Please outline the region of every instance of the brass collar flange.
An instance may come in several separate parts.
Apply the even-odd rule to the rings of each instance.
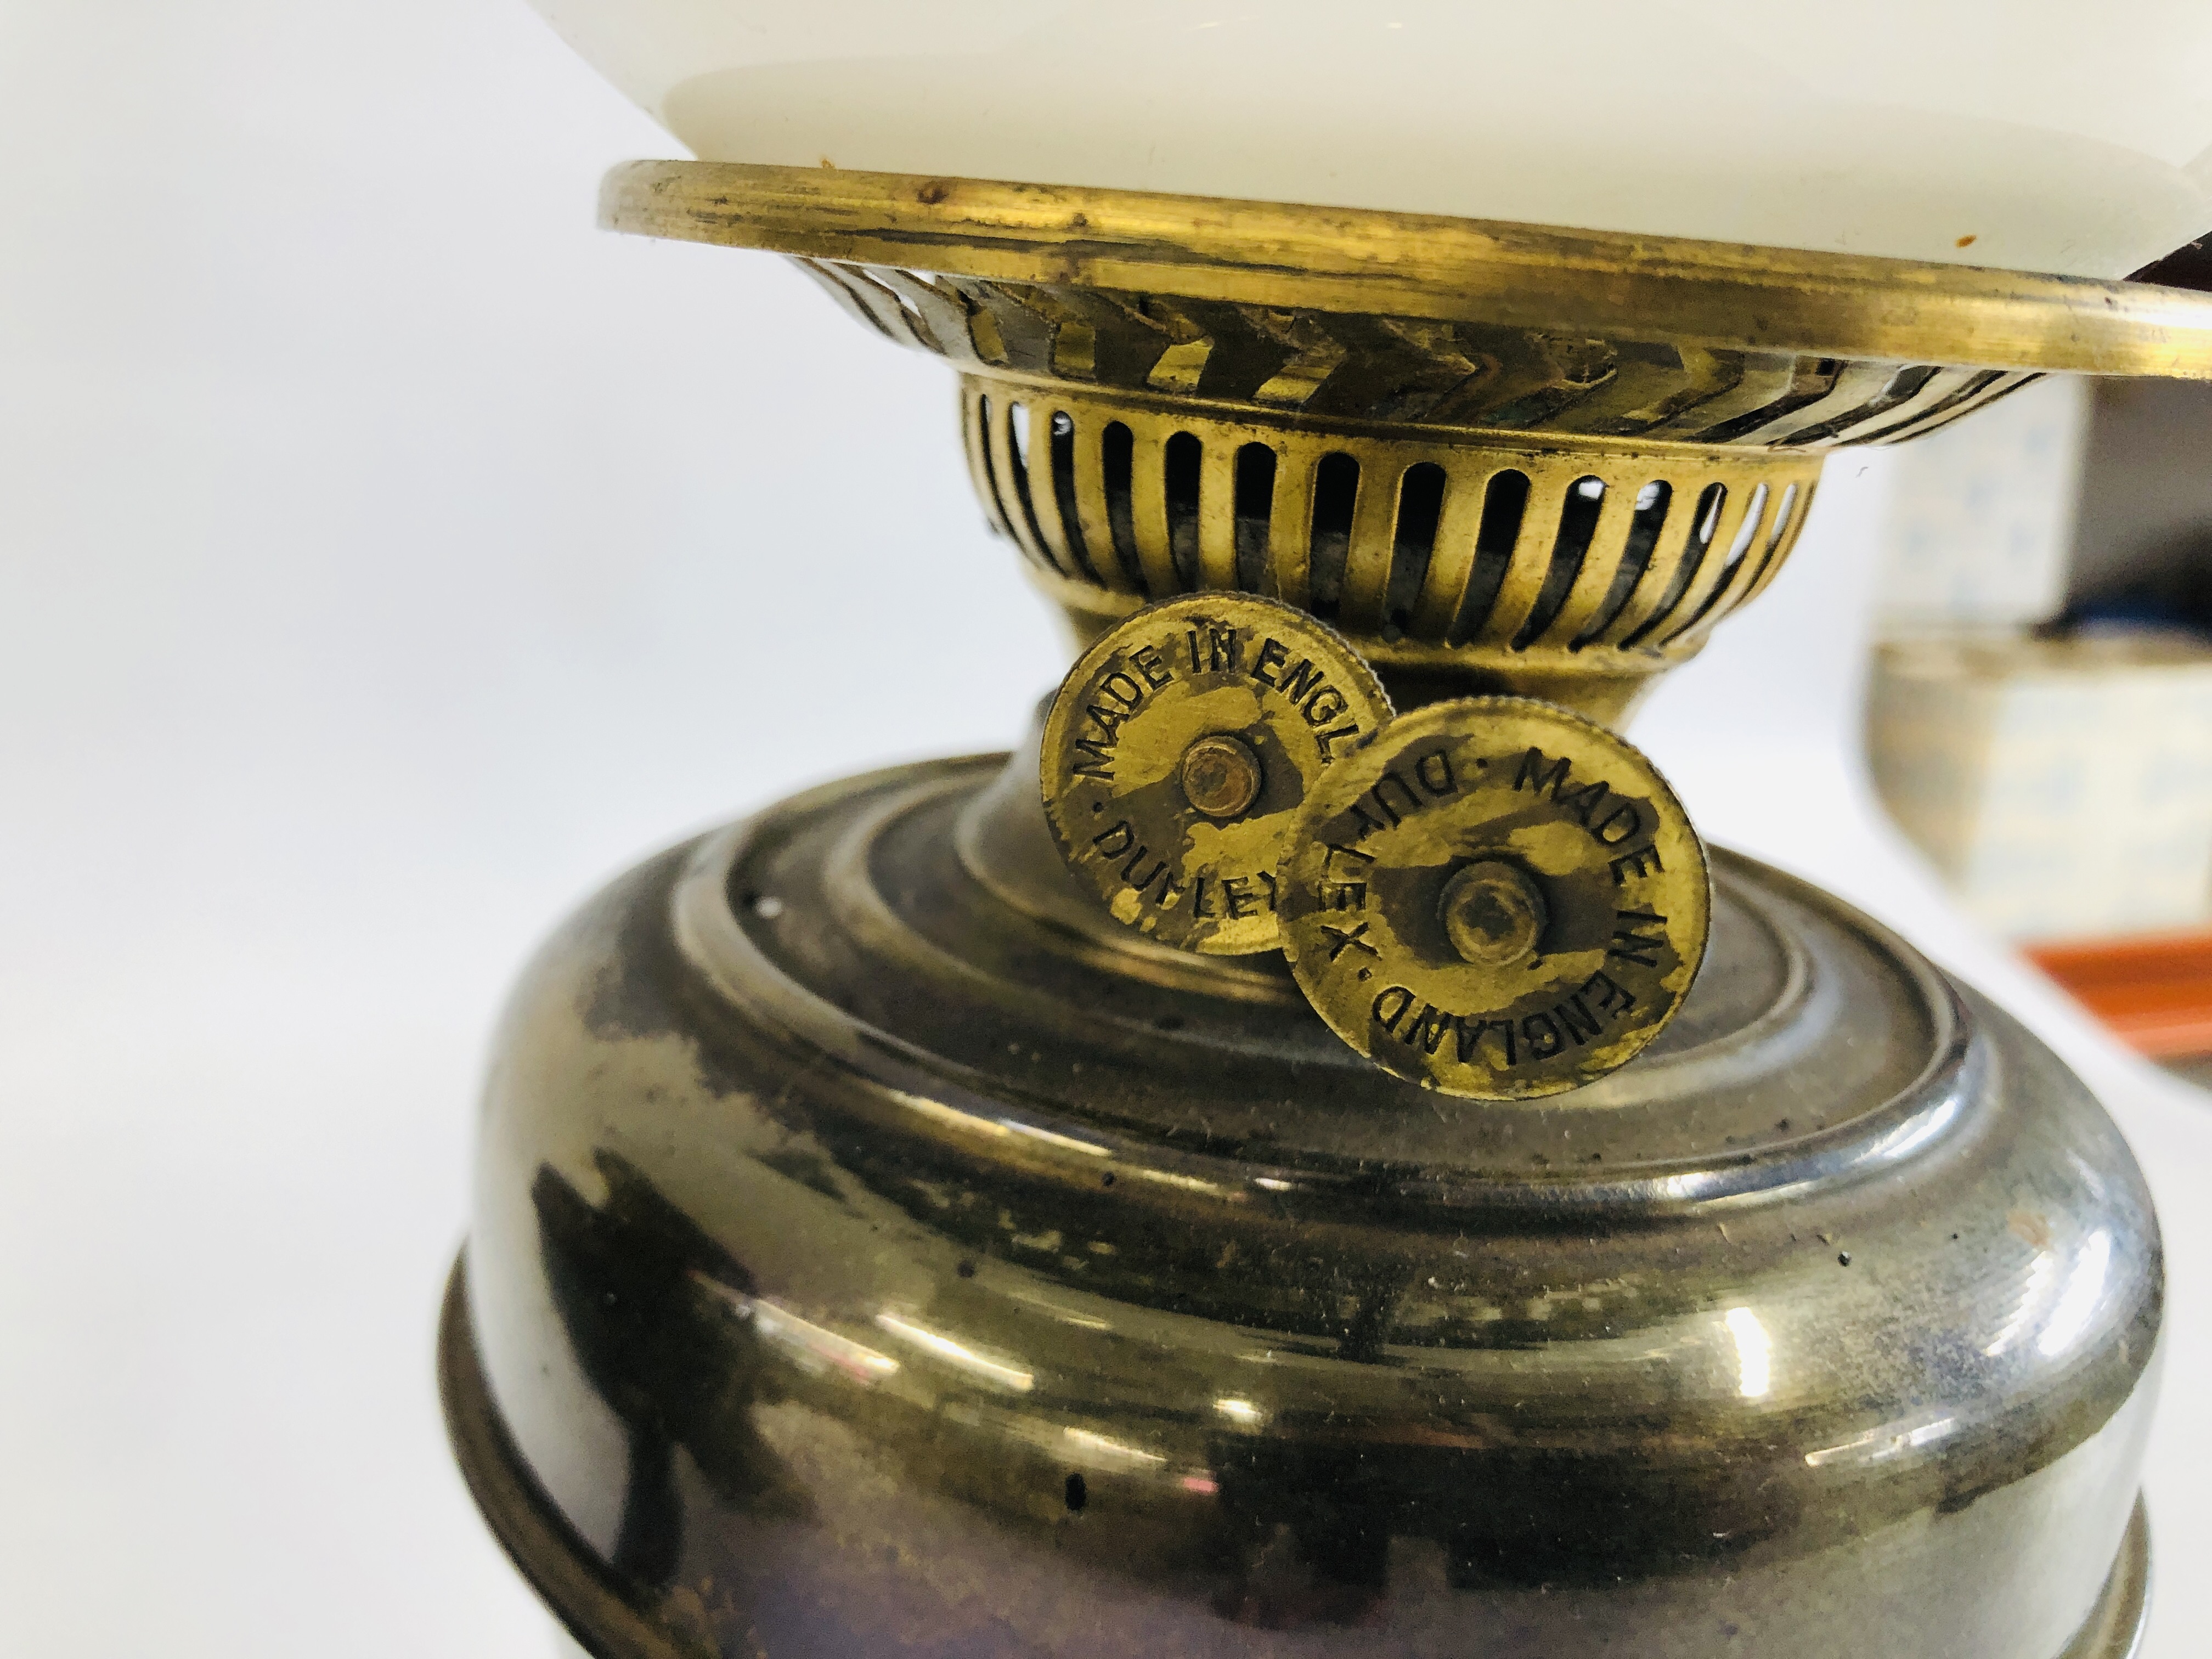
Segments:
[[[653,161],[615,167],[601,190],[601,223],[632,234],[760,249],[843,264],[1048,287],[1113,290],[1332,313],[1478,324],[1707,349],[2018,371],[2212,378],[2212,295],[2155,286],[1787,249],[1417,215],[1042,185],[727,163]]]

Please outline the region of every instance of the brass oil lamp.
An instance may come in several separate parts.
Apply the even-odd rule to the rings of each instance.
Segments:
[[[984,513],[1069,619],[1079,657],[1014,756],[898,767],[807,793],[644,864],[586,906],[541,951],[501,1033],[483,1124],[474,1224],[447,1304],[440,1363],[455,1450],[493,1529],[581,1645],[604,1656],[1833,1656],[2118,1659],[2142,1628],[2148,1546],[2136,1495],[2159,1349],[2162,1267],[2148,1192],[2111,1120],[2037,1039],[1875,924],[1804,884],[1705,843],[1622,728],[1643,690],[1775,578],[1834,449],[1917,436],[2045,372],[2212,375],[2212,300],[2167,287],[1418,215],[809,167],[653,161],[617,170],[602,198],[611,228],[787,254],[868,328],[951,363]]]

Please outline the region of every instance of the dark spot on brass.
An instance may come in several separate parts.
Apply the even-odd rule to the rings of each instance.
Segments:
[[[1064,1494],[1066,1508],[1072,1513],[1080,1513],[1087,1504],[1087,1487],[1084,1476],[1079,1474],[1071,1474],[1066,1479]]]

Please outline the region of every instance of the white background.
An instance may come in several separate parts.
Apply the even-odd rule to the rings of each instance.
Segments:
[[[548,1651],[546,1628],[448,1472],[430,1379],[434,1308],[462,1227],[472,1102],[486,1033],[519,960],[563,908],[653,846],[805,782],[893,758],[1000,746],[1062,662],[1056,638],[967,495],[944,369],[869,338],[774,259],[604,236],[590,228],[596,179],[615,160],[676,152],[513,0],[0,3],[0,1652],[46,1656],[528,1656]],[[2191,1653],[2189,1558],[2212,1542],[2194,1395],[2205,1371],[2212,1125],[2194,1096],[2112,1054],[2035,981],[1966,932],[1867,810],[1850,753],[1881,465],[1846,458],[1796,561],[1759,611],[1668,686],[1639,731],[1708,830],[1870,903],[2032,1018],[2106,1089],[2160,1187],[2173,1258],[2175,1338],[2152,1481],[2166,1588],[2153,1659]]]

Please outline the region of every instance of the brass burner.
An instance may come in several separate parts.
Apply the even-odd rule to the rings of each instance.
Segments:
[[[1803,524],[1826,453],[1926,433],[2047,372],[2212,374],[2212,297],[2148,286],[1448,218],[969,180],[703,163],[640,162],[609,175],[601,216],[614,229],[787,252],[869,328],[960,369],[970,471],[988,515],[1086,639],[1148,602],[1181,592],[1236,590],[1280,598],[1340,627],[1408,706],[1432,696],[1502,690],[1542,696],[1619,725],[1651,676],[1695,654],[1718,621],[1772,581]]]

